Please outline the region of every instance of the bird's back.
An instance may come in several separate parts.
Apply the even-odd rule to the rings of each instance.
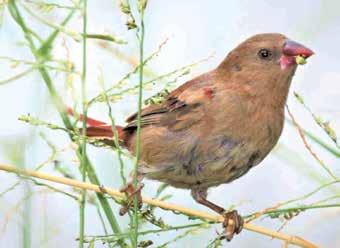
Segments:
[[[187,188],[198,186],[210,187],[231,181],[241,176],[263,159],[277,142],[282,129],[283,111],[274,112],[265,110],[258,99],[245,87],[228,82],[228,78],[221,78],[219,71],[212,71],[188,82],[172,92],[168,98],[161,104],[157,106],[152,106],[144,110],[142,116],[141,144],[142,150],[139,171],[149,178],[168,183],[176,187]],[[129,149],[134,153],[135,135],[133,132],[129,140]],[[125,130],[129,132],[135,125],[135,118],[131,118]],[[223,77],[229,77],[224,72]],[[233,80],[231,74],[229,80]]]

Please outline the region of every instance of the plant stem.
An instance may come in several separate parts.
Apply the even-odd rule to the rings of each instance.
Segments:
[[[143,82],[144,54],[144,8],[141,8],[140,13],[140,23],[139,48],[139,61],[140,65],[139,72],[139,80],[138,103],[137,123],[136,144],[136,157],[134,166],[133,183],[135,188],[137,188],[138,180],[138,166],[141,154],[141,114],[143,99]],[[133,246],[137,248],[138,238],[138,198],[136,193],[134,200],[134,204],[133,227],[134,231],[133,234]]]
[[[122,157],[122,149],[119,142],[119,135],[116,127],[115,120],[112,113],[112,107],[111,107],[105,88],[102,75],[100,78],[100,83],[102,84],[103,90],[102,94],[108,108],[108,113],[111,123],[111,128],[113,135],[113,140],[116,152],[117,152],[118,159],[120,167],[120,176],[124,186],[127,183],[126,178],[124,174],[124,163]]]
[[[340,153],[339,149],[334,148],[330,145],[325,142],[318,137],[312,133],[302,128],[303,133],[309,138],[315,142],[329,152],[335,156],[339,158],[340,158]],[[293,126],[294,125],[292,121],[288,119],[286,119],[287,123]]]
[[[36,48],[33,42],[33,40],[21,15],[16,5],[15,0],[9,0],[8,5],[9,10],[14,20],[15,20],[22,30],[28,43],[32,53],[37,61],[41,62],[42,56],[41,58],[42,51],[47,51],[51,47],[53,42],[59,33],[59,30],[55,30],[47,39],[39,49]],[[73,126],[70,121],[65,111],[65,107],[53,84],[52,80],[47,70],[43,66],[39,71],[47,87],[53,102],[55,105],[61,117],[64,124],[67,129],[74,130]],[[97,196],[104,211],[114,233],[120,234],[121,231],[118,223],[107,199],[100,193],[96,193]],[[86,160],[87,168],[87,175],[92,183],[97,185],[101,185],[93,167],[90,162],[87,156],[85,156]],[[65,18],[61,25],[65,25],[71,18],[75,10],[72,10]],[[119,247],[127,247],[123,239],[118,241]],[[81,159],[82,155],[81,151],[79,148],[76,152],[78,158]]]
[[[304,200],[317,193],[323,189],[330,186],[335,184],[340,183],[340,180],[336,180],[324,184],[318,187],[312,191],[299,197],[289,200],[280,204],[281,206],[290,204],[297,201]]]
[[[87,163],[86,154],[86,121],[87,117],[86,94],[86,56],[87,42],[86,44],[87,22],[87,0],[84,0],[83,5],[83,32],[86,36],[83,36],[82,56],[83,54],[82,61],[82,66],[81,87],[82,112],[83,110],[82,128],[81,151],[81,165],[82,181],[85,182],[86,180]],[[85,210],[86,194],[86,190],[83,189],[81,195],[80,208],[80,212],[79,247],[82,248],[84,247],[84,241],[85,219]]]
[[[36,68],[33,67],[29,68],[15,75],[5,79],[0,80],[0,85],[4,85],[12,82],[13,81],[17,80],[25,76],[34,71],[34,69]]]
[[[210,224],[207,222],[199,222],[201,223],[190,224],[177,226],[173,226],[160,229],[154,229],[143,231],[141,231],[137,234],[142,235],[154,234],[158,233],[172,231],[178,231],[178,230],[190,228],[195,227],[208,227]],[[90,238],[94,238],[95,240],[99,240],[107,242],[113,241],[117,240],[118,236],[114,234],[112,235],[91,235],[86,237]],[[120,235],[124,236],[128,236],[131,234],[129,233],[123,233]]]
[[[337,180],[337,179],[336,175],[332,172],[312,149],[310,145],[308,143],[306,139],[302,129],[295,119],[295,118],[291,112],[287,104],[286,107],[286,108],[289,115],[301,138],[306,148],[313,157],[320,165],[329,175],[331,177],[335,180]]]
[[[126,44],[127,42],[117,37],[111,36],[113,35],[99,34],[89,34],[82,32],[84,33],[78,33],[72,30],[70,30],[66,28],[62,25],[55,24],[49,21],[34,13],[27,5],[23,4],[22,5],[29,14],[40,22],[50,27],[66,34],[73,38],[74,40],[79,41],[83,38],[97,39],[101,40],[110,41],[119,44]]]
[[[270,210],[265,214],[282,213],[287,213],[295,211],[303,211],[308,209],[312,209],[329,208],[340,208],[340,204],[336,203],[334,204],[317,205],[313,205],[301,206],[288,208],[272,210]]]
[[[31,218],[32,204],[32,200],[29,196],[33,194],[32,189],[30,185],[26,182],[24,182],[24,194],[25,196],[23,214],[23,222],[24,222],[22,226],[23,234],[23,248],[30,248],[31,246]]]
[[[31,170],[23,170],[17,167],[12,165],[8,165],[0,163],[0,169],[5,171],[27,176],[38,178],[49,181],[66,185],[73,187],[94,191],[98,193],[104,197],[103,194],[106,194],[116,199],[124,199],[125,195],[121,192],[117,190],[106,187],[104,188],[100,186],[93,184],[83,182],[63,177],[60,177],[45,173]],[[146,197],[142,196],[143,203],[153,206],[155,206],[165,210],[171,211],[193,217],[216,223],[224,221],[224,217],[220,215],[213,215],[209,213],[196,210],[188,208],[178,205],[156,199]],[[255,232],[265,235],[286,241],[289,241],[290,244],[295,244],[301,247],[310,248],[316,248],[317,246],[299,237],[295,236],[291,236],[280,232],[274,231],[249,223],[244,223],[244,229]],[[331,204],[327,205],[318,205],[310,208],[322,208],[340,207],[340,204]],[[117,235],[119,238],[118,242],[124,238],[118,235],[123,235],[123,233],[121,232]]]
[[[272,207],[266,208],[265,210],[259,211],[249,215],[243,217],[248,219],[249,218],[248,222],[253,221],[253,220],[258,218],[263,215],[277,210],[277,211],[281,211],[279,210],[283,208],[282,207],[295,202],[305,200],[313,195],[317,193],[323,189],[335,184],[340,183],[340,180],[336,180],[334,181],[328,182],[318,187],[312,191],[308,193],[303,195],[284,202],[281,202],[276,204]],[[337,197],[331,196],[333,197],[330,197],[335,199]],[[308,204],[311,205],[317,205],[315,204]]]
[[[89,106],[101,100],[103,96],[104,92],[108,98],[109,100],[109,98],[112,94],[110,93],[112,90],[120,88],[123,84],[125,80],[129,79],[130,77],[138,71],[140,70],[141,65],[145,66],[146,64],[158,55],[165,44],[166,44],[167,40],[160,44],[157,50],[150,55],[144,60],[142,64],[139,64],[131,71],[128,73],[121,79],[116,83],[112,84],[114,85],[110,87],[103,92],[99,94],[90,100],[89,101]],[[132,87],[134,88],[129,88],[128,90],[134,89],[137,87]]]
[[[63,9],[67,9],[71,10],[75,9],[79,9],[79,7],[74,6],[70,6],[62,5],[54,3],[48,3],[41,1],[37,1],[27,0],[28,3],[29,1],[29,3],[37,5],[39,7],[43,6],[44,7],[58,8]]]

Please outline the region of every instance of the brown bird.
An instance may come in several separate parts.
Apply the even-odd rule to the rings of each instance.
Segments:
[[[155,104],[145,107],[141,113],[141,154],[138,170],[138,179],[145,177],[163,182],[178,188],[190,189],[192,196],[197,202],[206,206],[225,217],[224,226],[226,230],[226,239],[231,240],[234,234],[238,234],[242,230],[243,220],[236,210],[227,213],[223,208],[207,200],[207,188],[230,182],[240,177],[262,161],[274,147],[282,132],[284,121],[284,109],[290,85],[297,66],[296,57],[309,58],[314,52],[300,44],[288,39],[282,34],[268,33],[256,35],[248,39],[232,50],[216,69],[192,79],[173,91],[159,104]],[[129,150],[134,155],[136,150],[137,113],[127,119],[126,127],[116,126],[122,146]],[[88,118],[87,136],[104,138],[112,141],[113,134],[108,124]]]

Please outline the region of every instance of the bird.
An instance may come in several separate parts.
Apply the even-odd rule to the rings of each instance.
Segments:
[[[261,33],[247,39],[231,51],[216,68],[192,79],[172,91],[159,103],[146,106],[140,112],[140,156],[137,173],[138,183],[144,178],[163,182],[177,188],[189,189],[194,200],[199,203],[224,216],[225,237],[229,242],[234,235],[241,232],[244,221],[236,210],[228,211],[207,199],[208,189],[223,184],[229,183],[243,176],[252,168],[259,164],[270,152],[279,140],[284,124],[285,107],[292,79],[299,63],[297,58],[305,60],[314,54],[311,49],[278,33]],[[120,145],[128,150],[132,155],[136,155],[136,147],[138,120],[138,114],[136,113],[127,118],[125,126],[116,126]],[[108,141],[113,140],[114,134],[109,124],[87,117],[86,135],[90,137],[97,137]],[[131,184],[124,189],[132,194]],[[74,115],[73,110],[69,109],[69,114]]]

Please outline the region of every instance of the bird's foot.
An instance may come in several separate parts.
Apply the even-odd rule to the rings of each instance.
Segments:
[[[240,216],[236,210],[231,210],[233,211],[226,212],[222,214],[224,218],[223,226],[225,229],[225,237],[227,241],[231,241],[234,235],[235,234],[239,234],[243,228],[244,221],[242,217]]]
[[[138,202],[137,205],[139,210],[142,206],[142,202],[141,191],[145,184],[138,182],[137,187],[134,186],[132,182],[130,182],[122,188],[121,187],[120,192],[128,194],[127,195],[127,200],[125,204],[120,209],[119,214],[122,216],[126,214],[134,203],[134,197],[137,196],[137,200]]]

